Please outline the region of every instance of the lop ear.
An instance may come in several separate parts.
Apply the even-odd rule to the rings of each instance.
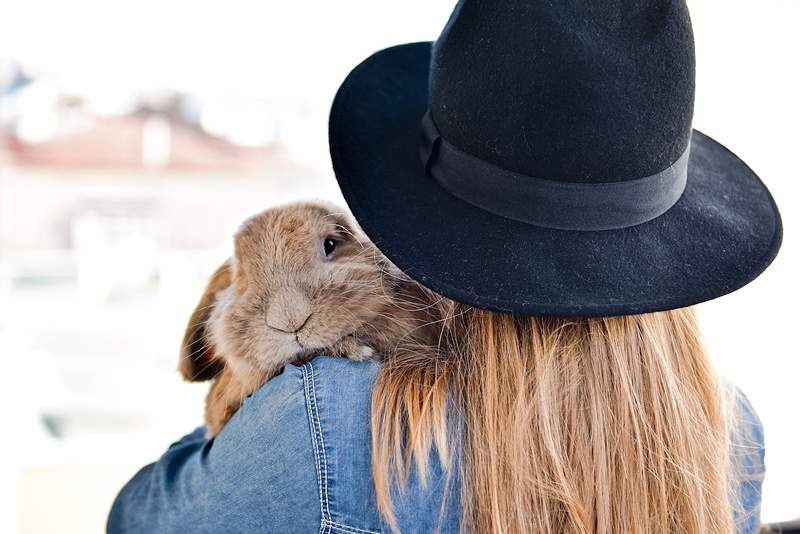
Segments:
[[[216,302],[216,296],[217,292],[230,286],[232,280],[231,273],[231,260],[229,259],[220,266],[211,277],[202,295],[189,320],[182,343],[178,368],[185,380],[194,382],[214,379],[224,369],[224,363],[218,356],[207,335],[207,322]]]

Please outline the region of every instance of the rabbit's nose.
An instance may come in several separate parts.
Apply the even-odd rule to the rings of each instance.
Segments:
[[[266,317],[266,321],[268,326],[276,330],[291,334],[298,332],[307,323],[313,312],[311,302],[301,291],[291,289],[282,292],[273,298],[267,310]]]

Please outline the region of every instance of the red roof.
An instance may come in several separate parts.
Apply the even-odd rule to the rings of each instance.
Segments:
[[[88,127],[57,134],[49,140],[38,143],[29,143],[12,136],[6,139],[5,158],[15,165],[33,167],[143,169],[210,172],[263,173],[267,168],[272,172],[309,172],[292,159],[285,148],[278,144],[262,147],[239,146],[208,134],[198,128],[157,115],[133,114],[127,116],[91,119]],[[145,146],[155,152],[155,161],[146,162]],[[148,127],[156,118],[157,128]]]

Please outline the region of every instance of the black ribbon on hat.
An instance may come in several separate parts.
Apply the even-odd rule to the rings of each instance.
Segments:
[[[538,226],[556,229],[590,231],[617,229],[633,226],[652,220],[665,212],[679,200],[686,186],[690,147],[669,167],[651,176],[627,181],[586,184],[543,179],[518,173],[501,168],[462,151],[443,139],[428,109],[422,120],[423,140],[420,151],[421,158],[427,172],[449,193],[482,209],[507,218]]]

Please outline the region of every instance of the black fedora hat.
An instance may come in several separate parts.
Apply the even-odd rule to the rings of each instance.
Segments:
[[[346,201],[365,232],[399,268],[434,291],[479,308],[530,314],[594,316],[641,313],[682,307],[722,296],[750,282],[769,265],[779,250],[782,234],[779,212],[767,188],[747,165],[719,143],[692,128],[694,89],[694,44],[688,11],[683,0],[568,0],[561,2],[498,0],[462,0],[436,42],[406,44],[378,52],[356,67],[344,81],[332,105],[329,136],[333,167]]]

